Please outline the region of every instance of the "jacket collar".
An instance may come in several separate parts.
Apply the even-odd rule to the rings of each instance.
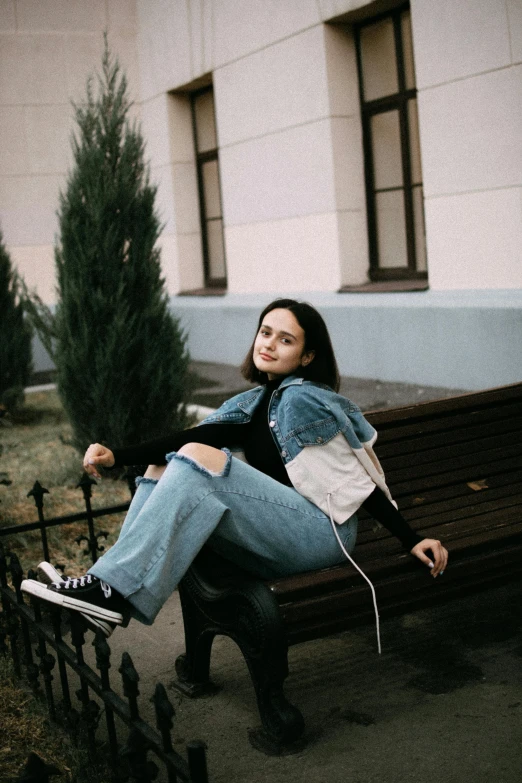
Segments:
[[[305,379],[301,377],[289,375],[281,383],[278,388],[281,389],[291,385],[302,385]]]
[[[267,386],[263,385],[243,393],[237,402],[237,406],[242,410],[249,415],[251,416]],[[287,376],[281,383],[278,389],[282,389],[292,385],[301,385],[304,381],[303,377]]]

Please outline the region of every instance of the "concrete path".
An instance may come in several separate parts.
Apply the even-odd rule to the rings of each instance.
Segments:
[[[389,382],[348,377],[342,377],[340,392],[354,401],[365,411],[391,407],[451,396],[466,391],[456,389]],[[193,396],[195,402],[216,407],[226,398],[253,386],[243,379],[238,367],[202,362],[193,362],[192,369],[203,379],[208,379],[208,385],[197,388]]]

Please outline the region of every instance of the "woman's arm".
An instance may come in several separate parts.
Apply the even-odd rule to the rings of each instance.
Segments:
[[[372,516],[398,538],[406,549],[430,568],[432,576],[436,576],[443,572],[447,564],[448,556],[447,551],[438,540],[423,538],[413,531],[401,514],[389,500],[381,489],[377,487],[362,505]],[[431,558],[426,554],[431,552]]]
[[[141,464],[166,465],[165,455],[170,452],[179,450],[183,445],[192,442],[200,443],[218,448],[228,445],[241,445],[244,439],[245,425],[235,423],[210,423],[177,432],[165,437],[143,444],[121,448],[110,449],[100,444],[92,444],[85,453],[83,465],[85,471],[96,478],[100,478],[97,468],[101,467],[110,468],[115,466]]]

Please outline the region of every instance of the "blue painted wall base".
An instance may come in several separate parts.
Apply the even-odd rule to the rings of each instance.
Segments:
[[[328,324],[342,375],[363,378],[475,390],[522,381],[522,290],[475,290],[471,291],[433,291],[398,293],[355,294],[319,293],[280,294],[309,302],[320,310]],[[234,294],[212,297],[173,297],[170,304],[188,333],[190,354],[194,360],[239,365],[253,338],[259,312],[276,295],[264,293],[244,295]]]

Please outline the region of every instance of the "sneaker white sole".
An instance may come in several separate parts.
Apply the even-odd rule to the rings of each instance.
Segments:
[[[43,582],[46,584],[50,584],[53,582],[61,582],[65,580],[63,574],[53,567],[52,564],[46,561],[42,561],[37,567],[37,570],[39,581]]]
[[[64,593],[48,589],[45,585],[35,580],[25,579],[20,586],[22,591],[46,601],[81,613],[98,619],[107,620],[115,624],[122,624],[123,620],[121,613],[102,608],[90,603],[73,598]]]
[[[53,582],[60,582],[64,581],[64,576],[49,563],[44,561],[37,566],[37,570],[40,581],[47,585]],[[94,631],[101,630],[107,639],[110,637],[114,630],[114,628],[112,624],[103,620],[95,618],[84,613],[80,613],[84,619]],[[34,580],[25,580],[28,581],[36,581]]]

